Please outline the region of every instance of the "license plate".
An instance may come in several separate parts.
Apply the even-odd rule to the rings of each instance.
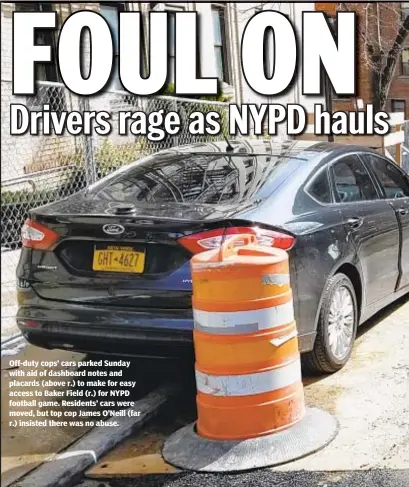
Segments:
[[[117,246],[108,246],[104,248],[94,248],[93,263],[93,271],[112,272],[135,273],[141,273],[144,271],[145,261],[145,253],[139,250],[135,250],[133,247]]]

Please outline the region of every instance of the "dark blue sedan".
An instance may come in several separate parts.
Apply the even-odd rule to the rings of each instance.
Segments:
[[[124,167],[75,195],[32,211],[22,230],[23,247],[17,272],[19,297],[18,325],[29,342],[42,347],[137,356],[165,357],[192,354],[192,327],[190,258],[193,254],[220,246],[222,239],[242,233],[255,233],[261,245],[283,248],[290,253],[291,279],[300,346],[305,364],[317,371],[330,373],[342,368],[350,356],[358,326],[382,308],[409,291],[409,180],[406,174],[388,158],[364,147],[296,141],[278,144],[265,140],[242,140],[230,142],[200,143],[160,152]]]

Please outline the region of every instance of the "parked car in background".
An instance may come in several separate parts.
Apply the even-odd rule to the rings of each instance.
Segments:
[[[367,148],[347,145],[294,141],[277,145],[268,141],[240,141],[194,144],[157,153],[124,167],[77,194],[58,202],[32,210],[22,232],[23,247],[17,272],[19,296],[18,325],[29,343],[48,348],[61,348],[87,352],[164,357],[192,353],[192,326],[190,258],[193,254],[220,246],[222,238],[243,233],[256,234],[261,245],[283,248],[289,252],[296,321],[304,364],[317,371],[331,373],[341,368],[350,356],[358,326],[384,307],[409,291],[409,180],[407,175],[390,160]]]

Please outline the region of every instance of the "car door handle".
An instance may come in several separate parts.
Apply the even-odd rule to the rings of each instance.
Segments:
[[[363,223],[363,218],[357,217],[353,218],[351,218],[347,220],[348,225],[352,228],[355,229],[359,228]]]
[[[404,216],[408,214],[409,212],[409,208],[403,208],[403,207],[399,209],[398,212],[400,215]]]

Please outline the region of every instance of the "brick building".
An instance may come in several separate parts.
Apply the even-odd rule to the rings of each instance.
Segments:
[[[399,63],[398,63],[390,89],[388,99],[387,110],[394,111],[405,111],[405,120],[409,120],[409,35],[408,35],[404,44]],[[409,15],[409,2],[401,2],[401,17]],[[391,34],[395,31],[392,29]]]
[[[409,2],[373,2],[371,13],[367,13],[366,7],[368,2],[347,3],[348,11],[356,11],[357,17],[358,29],[371,39],[371,31],[375,37],[380,33],[380,45],[387,52],[396,38],[399,28],[402,24],[404,16],[409,15]],[[375,86],[377,82],[376,70],[365,48],[363,35],[358,34],[357,39],[357,74],[358,80],[356,98],[346,97],[337,98],[335,94],[333,98],[333,109],[347,111],[356,110],[357,99],[362,99],[365,105],[375,101]],[[409,35],[405,41],[396,66],[384,109],[389,112],[405,112],[405,119],[409,120]],[[343,10],[346,6],[333,2],[316,2],[316,10],[321,10],[333,18],[337,11]]]

